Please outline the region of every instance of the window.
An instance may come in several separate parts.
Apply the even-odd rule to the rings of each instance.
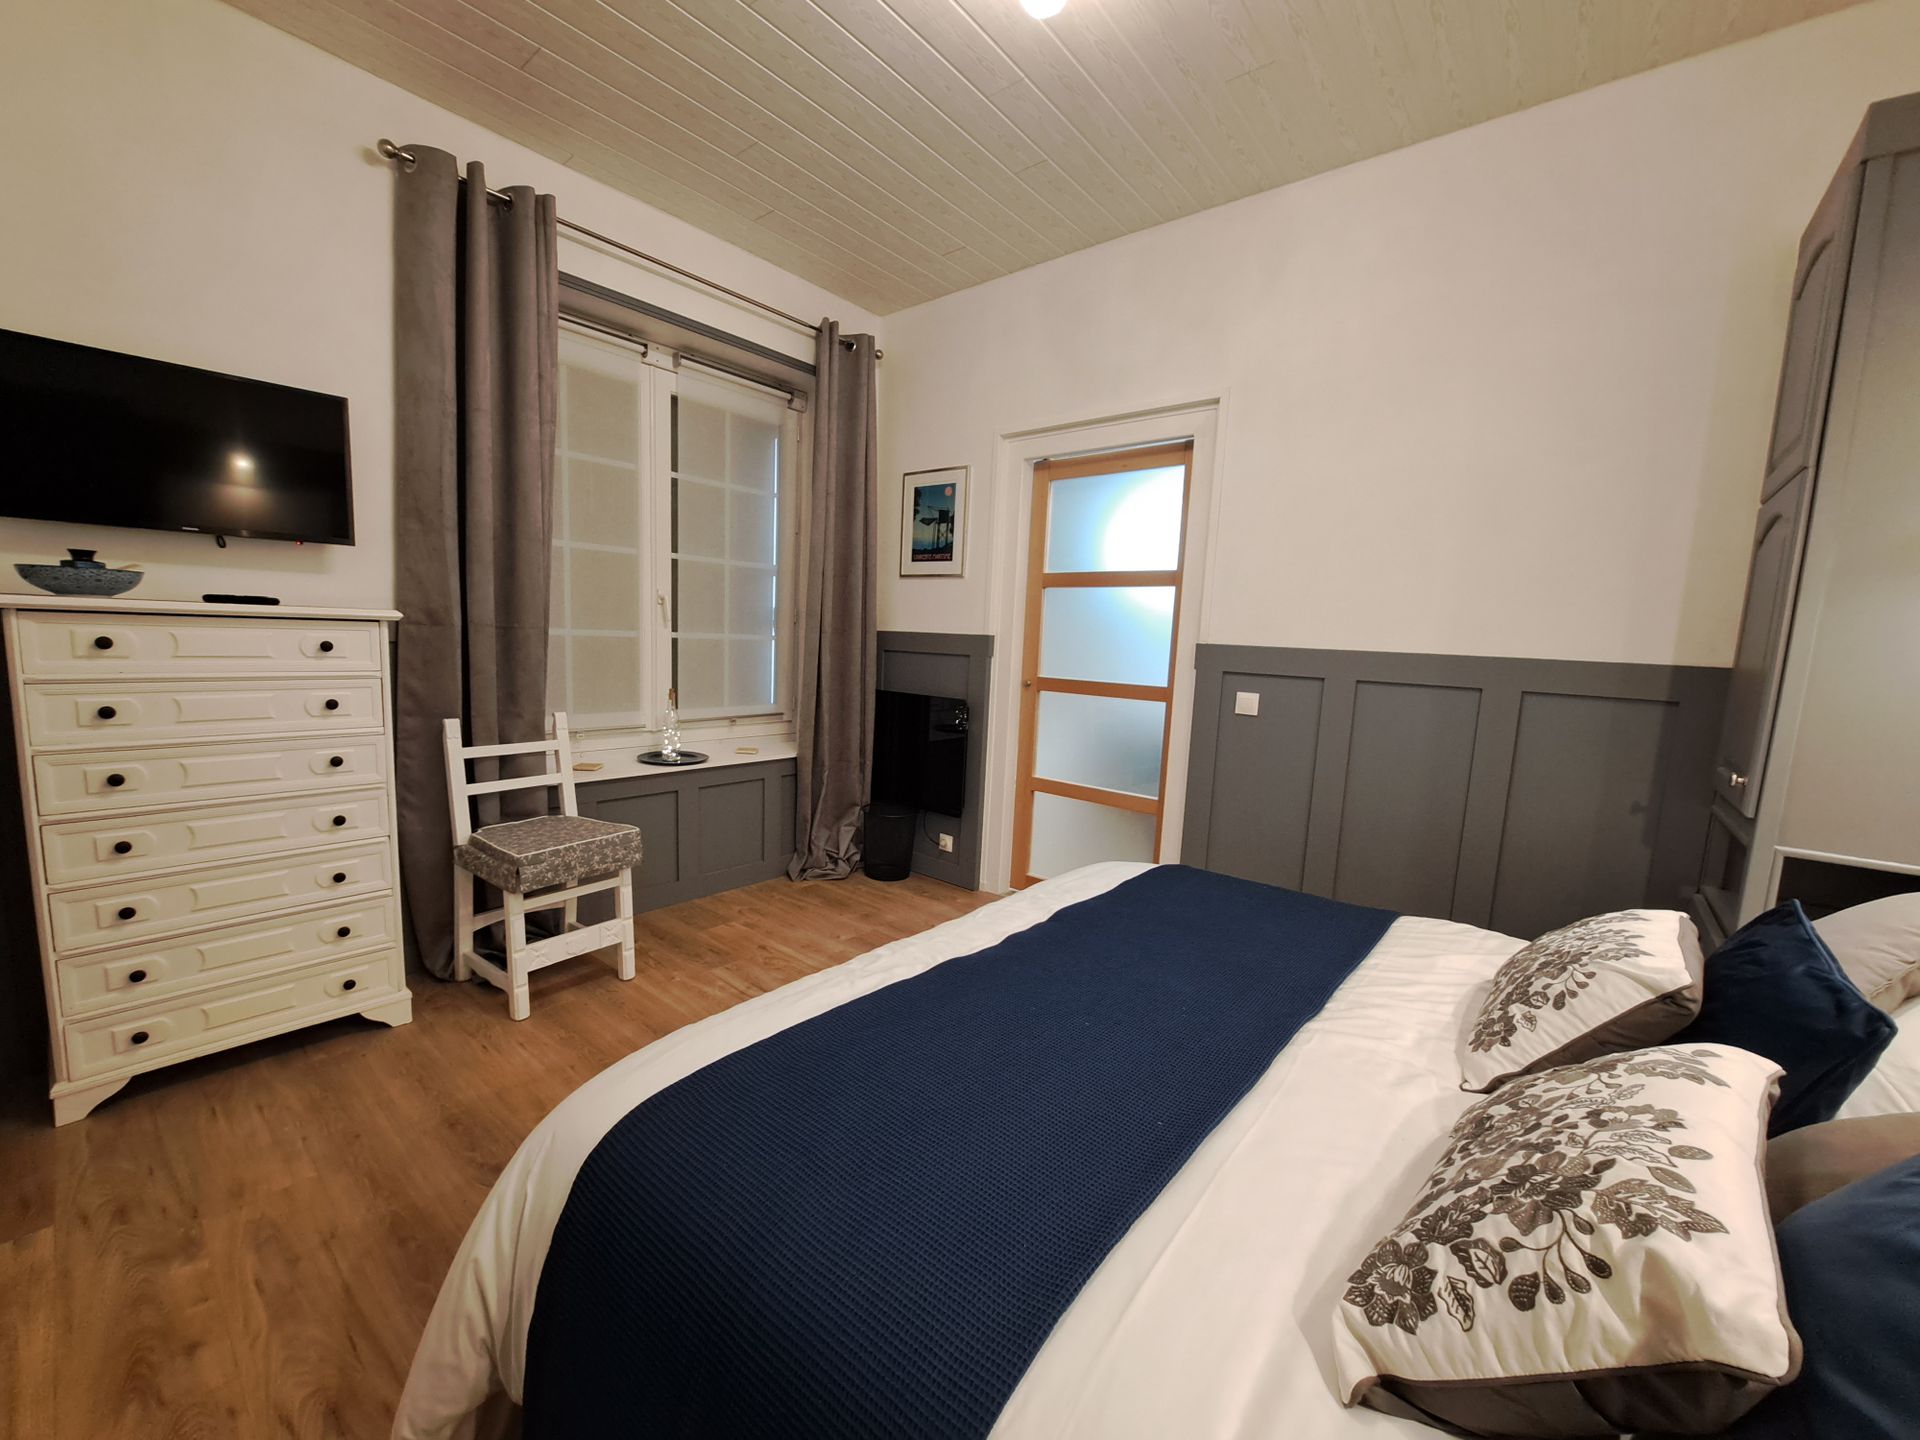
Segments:
[[[582,728],[657,729],[672,691],[683,725],[759,723],[783,729],[788,717],[792,589],[783,564],[791,554],[798,416],[788,394],[734,378],[657,347],[641,347],[563,327],[561,339],[548,700]]]

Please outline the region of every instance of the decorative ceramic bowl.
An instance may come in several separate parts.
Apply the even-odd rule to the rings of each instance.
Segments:
[[[15,564],[16,572],[31,585],[55,595],[108,597],[121,595],[136,587],[143,577],[143,572],[130,569],[109,568],[94,558],[93,550],[69,549],[69,559],[56,564]]]

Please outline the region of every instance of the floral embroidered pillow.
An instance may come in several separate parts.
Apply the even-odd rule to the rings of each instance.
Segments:
[[[1799,1341],[1789,1322],[1759,1164],[1780,1069],[1763,1058],[1730,1046],[1700,1045],[1618,1054],[1517,1079],[1466,1111],[1411,1209],[1348,1276],[1334,1331],[1342,1400],[1471,1435],[1612,1436],[1622,1431],[1705,1434],[1728,1425],[1799,1370]]]
[[[1540,937],[1514,954],[1495,975],[1491,991],[1462,1044],[1463,1089],[1486,1093],[1514,1076],[1612,1053],[1658,1044],[1676,1035],[1701,1008],[1703,961],[1694,923],[1677,911],[1631,910],[1590,917]]]

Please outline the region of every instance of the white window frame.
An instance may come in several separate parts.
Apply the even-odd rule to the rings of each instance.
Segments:
[[[562,316],[563,335],[590,354],[606,358],[606,373],[637,379],[640,389],[637,417],[642,529],[636,561],[642,612],[640,622],[643,705],[634,712],[577,712],[569,708],[570,727],[593,747],[647,741],[659,736],[672,675],[673,622],[671,618],[673,401],[682,367],[699,369],[705,377],[778,395],[787,401],[779,447],[775,611],[775,703],[772,709],[679,718],[683,742],[695,749],[702,738],[792,737],[795,732],[794,705],[798,660],[800,524],[804,511],[804,456],[807,440],[804,398],[778,384],[745,379],[651,342],[617,338]],[[603,547],[567,538],[564,485],[558,485],[553,544],[557,551]],[[555,641],[570,632],[563,613],[549,617]],[[561,577],[562,606],[571,605],[566,576]],[[550,696],[550,708],[559,708],[562,697]]]

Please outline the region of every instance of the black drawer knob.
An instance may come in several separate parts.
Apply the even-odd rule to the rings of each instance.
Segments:
[[[328,698],[324,703],[324,708],[328,711],[337,711],[340,707],[340,701],[336,698]]]
[[[131,842],[123,839],[114,843],[112,848],[114,853],[121,855],[130,854],[133,848]]]
[[[343,982],[341,987],[343,991],[350,991],[356,988],[357,984],[357,979],[349,978]]]
[[[347,816],[343,814],[333,816],[331,824],[336,827],[342,827],[346,825],[347,821]]]
[[[106,784],[110,787],[119,787],[125,785],[125,776],[117,771],[109,774],[106,778]]]
[[[114,642],[110,636],[101,635],[95,637],[93,644],[96,649],[104,651],[113,648]]]
[[[334,642],[330,640],[323,640],[319,642],[318,649],[321,653],[330,653],[334,650],[335,646]]]
[[[147,1031],[141,1030],[135,1032],[129,1037],[132,1044],[139,1045],[146,1043],[150,1037]]]
[[[123,921],[130,921],[136,917],[137,911],[133,905],[120,907],[117,913],[119,919]]]
[[[335,755],[330,758],[328,763],[331,768],[339,768],[343,766],[345,762],[343,756]]]
[[[143,969],[136,969],[129,972],[127,976],[128,983],[135,984],[144,982],[147,978],[147,972]]]
[[[117,712],[115,707],[111,705],[100,705],[96,711],[97,717],[102,720],[110,720],[116,717]]]
[[[337,930],[336,933],[339,938],[346,938],[352,933],[350,925],[340,925]]]
[[[333,884],[345,884],[348,878],[346,872],[335,872],[332,877]]]

